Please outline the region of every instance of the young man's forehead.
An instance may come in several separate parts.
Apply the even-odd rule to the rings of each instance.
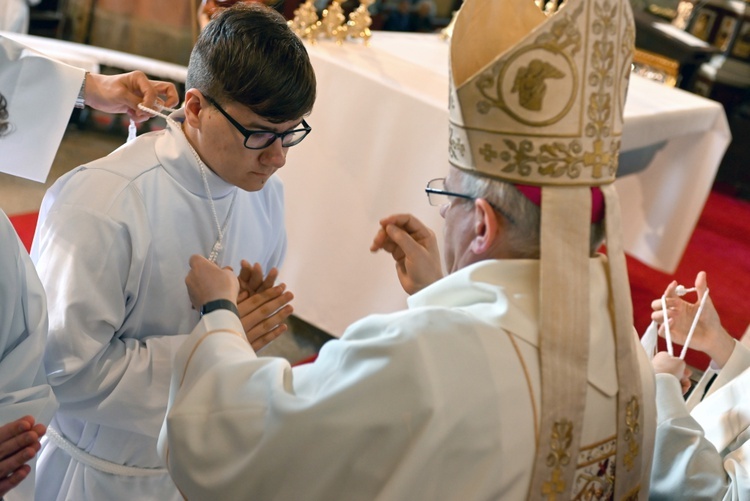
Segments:
[[[273,121],[254,112],[251,107],[235,101],[230,105],[226,105],[233,110],[229,112],[239,115],[236,118],[245,128],[253,130],[267,130],[277,132],[283,132],[298,127],[301,123],[304,117],[282,122]]]

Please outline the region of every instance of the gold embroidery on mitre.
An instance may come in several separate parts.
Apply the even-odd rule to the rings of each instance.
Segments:
[[[541,111],[544,97],[547,91],[547,87],[545,80],[550,78],[561,79],[566,75],[563,72],[550,63],[537,59],[533,59],[528,66],[521,66],[517,71],[511,93],[519,93],[519,103],[523,108],[533,111]]]
[[[633,467],[635,458],[637,457],[640,451],[640,447],[638,441],[637,436],[640,432],[639,416],[640,410],[637,397],[633,396],[628,403],[626,409],[626,417],[625,417],[627,429],[625,430],[624,439],[626,442],[628,449],[624,456],[624,462],[627,470],[631,471]]]
[[[554,423],[552,430],[550,442],[550,447],[551,451],[547,458],[546,463],[552,470],[550,479],[543,483],[542,490],[542,495],[551,501],[555,501],[559,495],[565,491],[566,485],[563,476],[563,469],[570,461],[570,455],[568,451],[572,443],[572,432],[573,426],[572,422],[566,419],[563,419]]]
[[[539,131],[538,140],[532,134],[527,138],[508,137],[502,130],[492,131],[480,126],[462,125],[456,121],[451,124],[451,136],[469,134],[470,153],[460,155],[463,161],[480,160],[475,166],[458,162],[458,167],[474,169],[516,182],[535,184],[605,184],[614,180],[618,164],[624,103],[634,36],[633,22],[626,22],[621,34],[620,15],[629,20],[628,10],[613,0],[598,0],[591,4],[581,3],[570,13],[559,12],[560,19],[555,21],[548,31],[537,36],[533,42],[487,68],[471,83],[478,93],[475,105],[479,115],[488,115],[492,109],[498,109],[519,123]],[[578,97],[583,98],[579,133],[572,132],[572,136],[544,139],[546,128],[568,116]],[[590,36],[584,52],[587,64],[576,63],[575,56],[583,50],[586,39],[581,35],[580,18],[586,16]],[[556,79],[566,80],[566,84],[554,89],[556,101],[545,104],[553,89],[546,83]],[[451,144],[451,158],[458,159],[453,138]],[[588,14],[584,14],[585,5],[590,5]]]
[[[457,154],[464,158],[466,150],[466,146],[462,142],[460,137],[454,137],[452,128],[450,131],[449,146],[450,157],[457,160],[458,158]]]
[[[509,163],[502,168],[503,172],[509,173],[516,172],[522,176],[527,177],[531,175],[533,166],[539,166],[537,173],[550,177],[556,178],[567,174],[569,178],[576,178],[580,176],[582,159],[581,153],[583,149],[579,140],[575,140],[566,144],[560,141],[541,145],[538,153],[533,153],[534,145],[530,140],[523,140],[518,142],[506,139],[504,142],[509,151],[503,151],[500,155],[501,160]]]
[[[492,70],[483,74],[476,82],[477,89],[484,99],[477,102],[478,113],[486,114],[493,108],[498,108],[520,123],[538,127],[550,125],[557,122],[569,112],[575,101],[578,87],[578,75],[573,57],[581,48],[581,35],[575,23],[584,8],[582,3],[572,14],[560,14],[561,18],[553,23],[551,31],[538,36],[533,43],[514,53],[512,57],[493,66]],[[545,80],[549,78],[563,79],[569,75],[571,81],[570,94],[564,107],[553,116],[543,113],[541,119],[533,119],[529,116],[522,116],[513,107],[508,105],[508,97],[503,87],[508,70],[516,67],[516,73],[510,93],[518,95],[518,105],[527,110],[534,111],[544,111],[543,99],[546,92]],[[531,59],[527,66],[515,67],[514,63],[522,61],[536,53],[540,55]],[[562,68],[542,60],[549,57],[568,68]],[[489,93],[494,88],[494,95]]]
[[[618,3],[606,0],[601,3],[594,3],[595,20],[592,24],[593,33],[601,33],[602,38],[594,43],[594,49],[591,58],[593,70],[588,77],[588,83],[596,89],[591,95],[587,114],[591,121],[586,127],[586,136],[596,138],[594,155],[599,155],[601,160],[592,164],[592,174],[595,179],[602,176],[602,168],[609,166],[609,171],[605,174],[614,175],[617,167],[617,155],[609,155],[605,158],[601,157],[601,140],[611,135],[610,124],[612,112],[612,93],[616,82],[612,75],[615,62],[615,40],[611,39],[616,36],[618,28],[615,22],[618,18]]]
[[[629,78],[631,71],[633,53],[633,49],[635,45],[635,25],[632,21],[632,14],[630,10],[624,9],[624,16],[627,20],[625,29],[623,32],[620,46],[621,58],[620,80],[621,78],[620,91],[618,97],[619,101],[618,114],[617,118],[620,124],[623,122],[626,96],[629,85]]]
[[[511,173],[516,171],[523,176],[531,175],[531,165],[538,165],[538,173],[546,177],[557,178],[566,175],[571,179],[576,179],[581,175],[583,168],[588,168],[593,179],[614,176],[618,162],[619,140],[612,140],[608,144],[603,140],[612,134],[609,125],[612,113],[611,90],[616,85],[611,73],[615,63],[614,42],[611,38],[616,35],[617,3],[611,4],[608,0],[600,3],[594,2],[595,19],[592,24],[592,32],[602,37],[594,43],[590,61],[592,70],[587,76],[586,81],[591,89],[586,114],[588,122],[585,126],[585,136],[595,138],[592,151],[584,151],[580,141],[574,139],[568,143],[558,141],[540,145],[536,154],[531,141],[522,141],[518,144],[510,139],[504,141],[509,151],[502,152],[500,159],[508,163],[502,168],[503,172]],[[553,26],[553,33],[560,34],[554,28],[569,27],[577,34],[574,52],[578,50],[581,36],[572,24],[582,9],[583,3],[572,15],[559,22],[559,26]],[[482,79],[476,85],[481,86]]]
[[[499,154],[492,146],[490,143],[485,143],[483,147],[479,149],[479,153],[485,158],[485,161],[490,162],[493,158],[497,158]]]

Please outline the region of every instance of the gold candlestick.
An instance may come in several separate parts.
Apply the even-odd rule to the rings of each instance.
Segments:
[[[320,27],[320,23],[313,0],[308,0],[294,10],[294,19],[287,23],[294,32],[301,38],[315,44],[316,34]]]
[[[364,40],[365,45],[369,45],[369,40],[371,36],[371,31],[369,28],[372,23],[371,17],[369,13],[369,7],[375,0],[360,0],[360,4],[350,15],[347,24],[347,35],[356,38],[360,38]]]
[[[346,17],[343,12],[341,5],[342,0],[333,0],[326,10],[324,10],[322,14],[321,26],[323,35],[329,38],[334,38],[338,39],[339,32],[341,28],[345,23]]]

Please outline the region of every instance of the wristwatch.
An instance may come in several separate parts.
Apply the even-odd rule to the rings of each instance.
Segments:
[[[202,306],[200,312],[201,316],[220,309],[224,309],[232,311],[238,318],[240,317],[239,312],[236,305],[232,301],[225,299],[217,299],[206,303]]]
[[[84,78],[81,85],[78,96],[75,103],[75,108],[81,109],[85,108],[85,88],[86,80],[88,76],[89,72],[87,70],[84,75]]]

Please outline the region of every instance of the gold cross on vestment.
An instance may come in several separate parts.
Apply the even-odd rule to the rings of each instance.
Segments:
[[[610,165],[612,156],[610,152],[603,151],[603,142],[601,139],[597,139],[594,143],[594,148],[593,152],[586,152],[583,157],[584,166],[592,167],[592,177],[597,179],[603,176],[602,169]]]
[[[549,501],[556,501],[558,494],[562,494],[565,489],[565,481],[561,477],[561,470],[557,468],[553,470],[551,479],[543,484],[542,493],[546,496]]]

